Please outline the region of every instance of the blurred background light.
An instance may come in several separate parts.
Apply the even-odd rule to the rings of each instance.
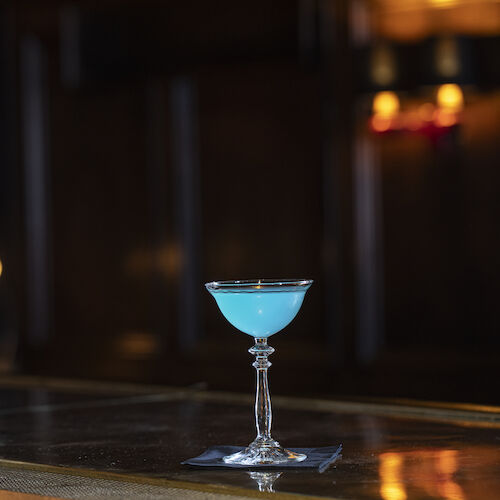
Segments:
[[[450,7],[456,4],[458,0],[429,0],[428,2],[431,7],[438,8],[445,8]]]
[[[459,85],[451,83],[449,84],[444,84],[439,87],[437,93],[437,102],[440,108],[448,112],[454,113],[458,112],[462,110],[464,105],[464,100],[463,93]]]
[[[393,51],[389,45],[386,44],[376,45],[372,52],[370,69],[371,67],[371,79],[377,86],[386,87],[392,85],[396,78],[397,74],[395,56]]]
[[[398,113],[400,109],[400,102],[398,97],[396,93],[391,91],[383,91],[376,94],[373,100],[373,104],[372,108],[375,115],[386,118],[390,118],[395,117]]]
[[[435,115],[435,124],[439,127],[451,127],[457,123],[457,119],[455,113],[448,111],[444,109],[438,109]]]
[[[460,74],[461,68],[458,44],[455,38],[449,37],[443,37],[438,40],[436,47],[436,61],[435,61],[437,73],[442,76],[448,78],[453,78]]]
[[[435,108],[434,104],[428,102],[420,105],[418,109],[418,113],[421,120],[428,122],[432,121],[434,117],[436,109]]]
[[[388,131],[391,127],[392,120],[389,118],[378,115],[374,115],[371,120],[371,125],[374,131],[377,132],[383,132]]]
[[[288,328],[282,375],[274,379],[277,393],[352,395],[499,402],[499,387],[481,381],[493,379],[500,360],[500,320],[497,313],[500,234],[498,229],[500,97],[500,0],[352,0],[337,7],[336,2],[196,2],[107,2],[101,7],[79,0],[70,3],[51,2],[41,17],[36,2],[8,2],[3,16],[10,34],[0,39],[1,98],[5,148],[1,148],[0,253],[10,268],[1,281],[0,330],[19,338],[19,373],[189,385],[202,380],[217,390],[248,390],[248,381],[240,366],[246,359],[246,339],[228,329],[201,284],[215,278],[310,275],[318,280],[297,320]],[[389,456],[382,470],[389,478],[400,467],[404,475],[412,463]],[[405,481],[402,490],[386,488],[386,498],[412,496]],[[310,380],[292,369],[299,359],[313,375]],[[312,332],[304,349],[302,331]],[[290,193],[301,193],[300,200],[290,203]],[[224,337],[231,352],[219,350]]]
[[[385,132],[392,128],[394,120],[398,115],[400,108],[400,103],[399,98],[395,92],[391,91],[380,91],[374,96],[372,108],[373,115],[371,119],[371,127],[376,132]]]
[[[132,331],[124,332],[117,340],[117,349],[120,355],[125,358],[136,359],[146,359],[151,358],[154,354],[158,352],[159,345],[157,337],[152,332]]]
[[[442,36],[443,33],[452,34],[460,33],[465,34],[471,34],[492,35],[500,33],[500,2],[496,0],[408,0],[404,1],[390,0],[377,0],[374,4],[375,9],[374,24],[377,34],[391,39],[408,40],[414,40],[435,35]]]

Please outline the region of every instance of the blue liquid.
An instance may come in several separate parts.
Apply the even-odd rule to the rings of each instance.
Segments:
[[[220,290],[209,291],[214,297],[222,313],[231,324],[241,331],[254,337],[266,338],[280,331],[292,321],[300,309],[306,290],[294,288],[289,291],[276,291],[240,290],[236,291]]]

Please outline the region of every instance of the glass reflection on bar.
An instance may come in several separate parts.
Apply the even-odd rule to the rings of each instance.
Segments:
[[[384,453],[380,455],[380,463],[379,472],[381,481],[380,494],[384,500],[405,500],[407,496],[402,478],[402,472],[403,458],[401,454],[395,453]]]
[[[453,479],[459,468],[459,451],[450,449],[443,450],[424,450],[382,453],[379,457],[380,495],[385,500],[404,500],[408,498],[419,498],[423,497],[440,498],[447,500],[466,500],[466,496],[461,486]]]

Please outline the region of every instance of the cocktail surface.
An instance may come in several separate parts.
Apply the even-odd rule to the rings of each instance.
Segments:
[[[276,291],[269,289],[262,290],[257,287],[252,287],[233,290],[228,289],[210,290],[224,316],[231,324],[241,331],[254,337],[266,338],[280,331],[292,321],[300,309],[308,286],[292,287],[282,287]]]

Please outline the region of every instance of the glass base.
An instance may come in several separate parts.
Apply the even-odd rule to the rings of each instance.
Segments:
[[[272,465],[293,462],[303,462],[307,457],[307,455],[295,453],[280,446],[278,442],[274,440],[260,440],[256,439],[245,449],[237,453],[223,457],[223,461],[228,464],[234,464],[250,466],[255,465]]]

